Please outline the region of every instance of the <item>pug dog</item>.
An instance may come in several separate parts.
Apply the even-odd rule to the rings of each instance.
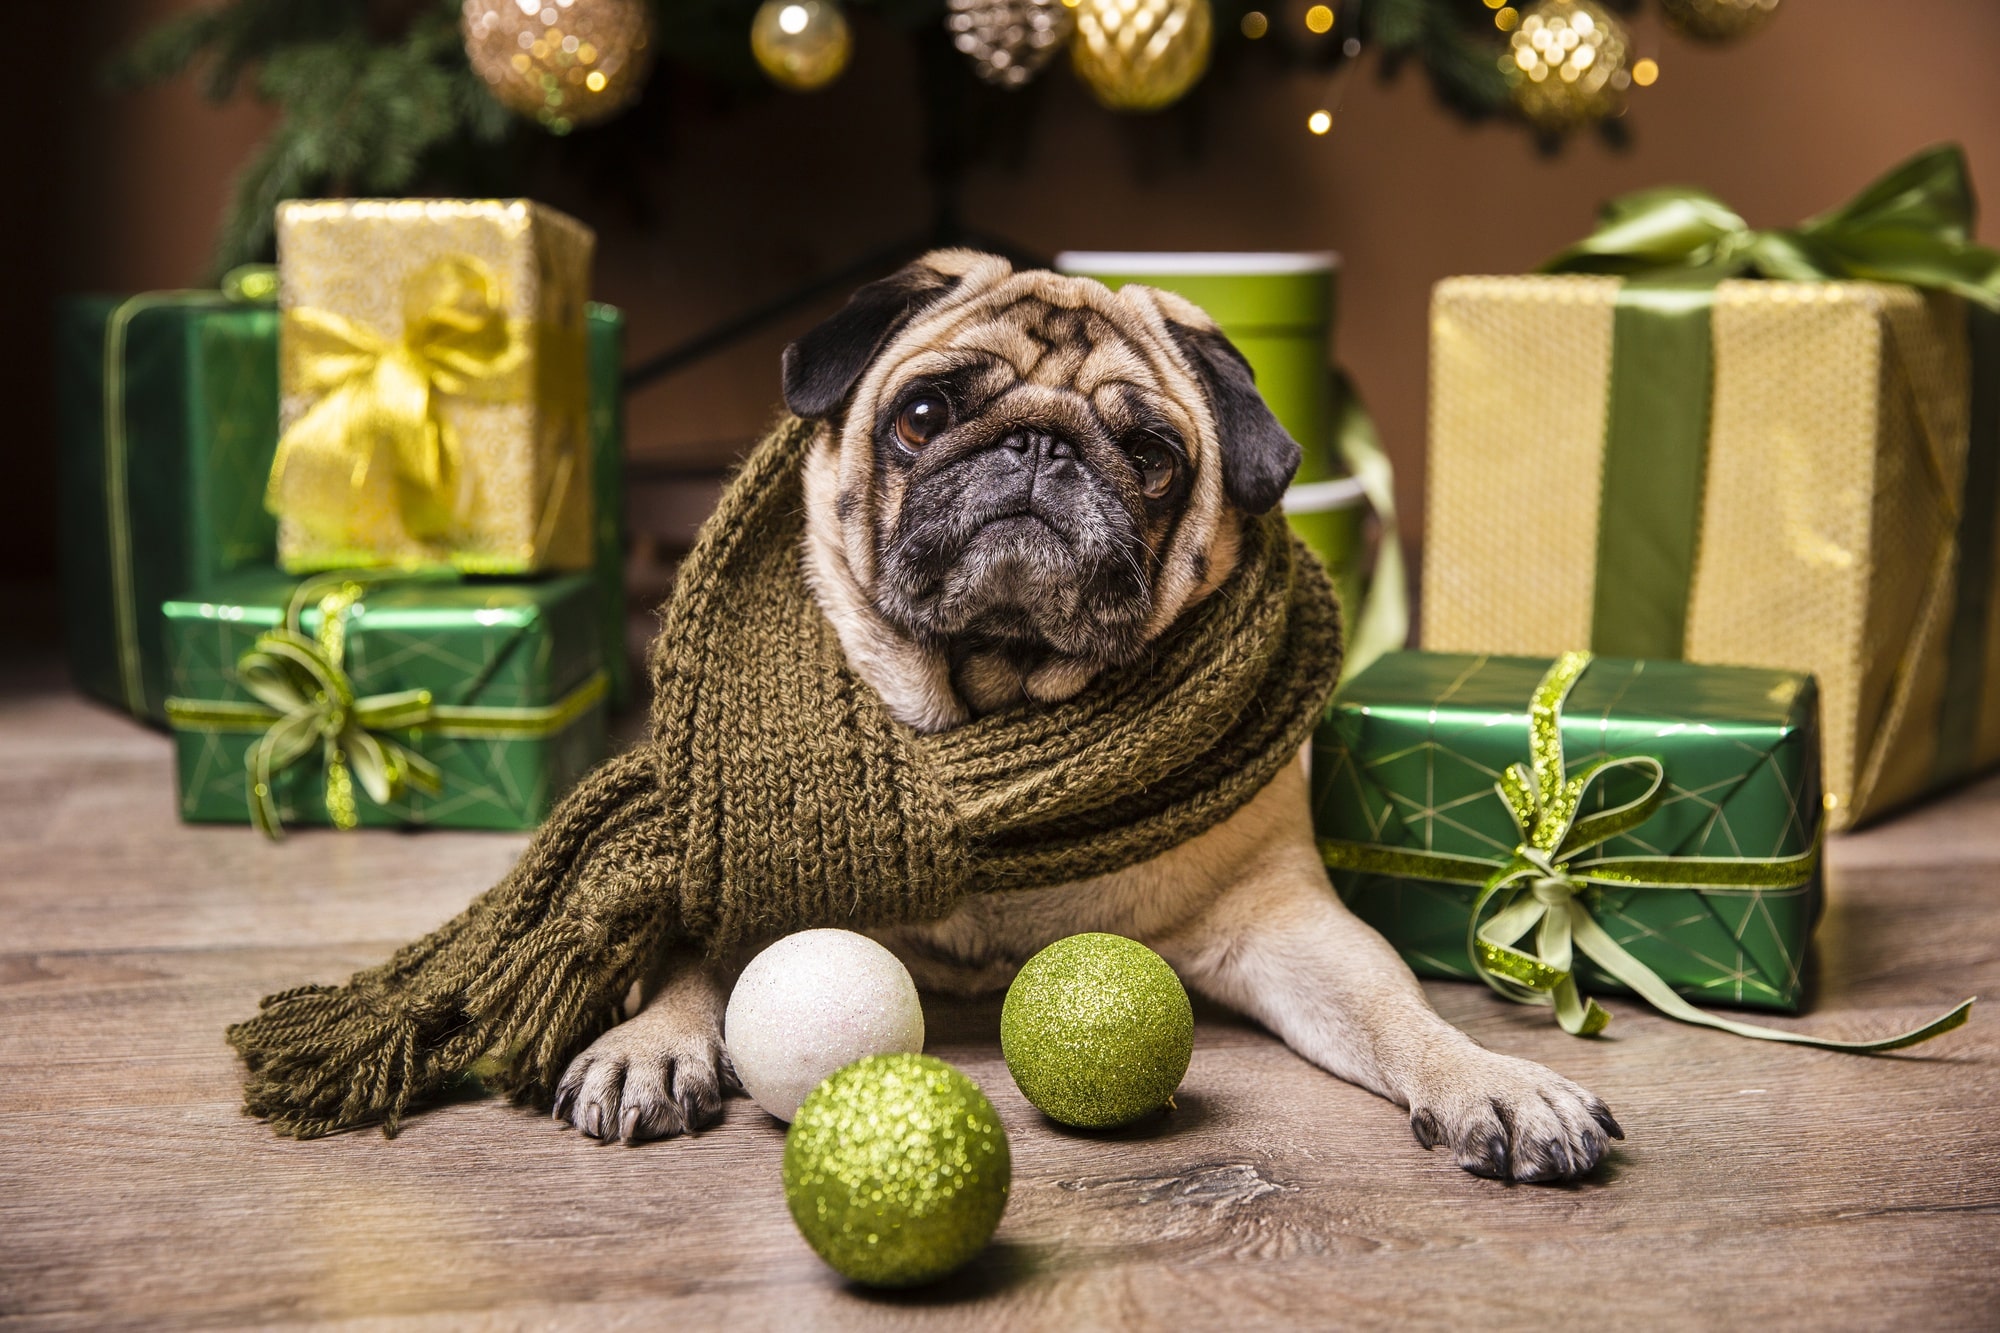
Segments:
[[[1012,267],[990,254],[942,250],[856,292],[844,308],[784,351],[783,393],[791,412],[820,423],[805,464],[806,534],[800,558],[849,661],[904,725],[937,733],[994,710],[1063,701],[1108,667],[1131,663],[1233,571],[1245,519],[1276,507],[1302,455],[1257,393],[1247,362],[1197,307],[1168,292]],[[1087,930],[1128,935],[1159,951],[1193,990],[1259,1021],[1307,1060],[1404,1108],[1419,1145],[1444,1145],[1468,1172],[1518,1181],[1559,1181],[1589,1173],[1623,1132],[1600,1098],[1539,1064],[1487,1050],[1437,1016],[1398,953],[1338,900],[1316,852],[1302,763],[1294,762],[1228,820],[1151,861],[1080,883],[972,897],[943,920],[874,931],[926,990],[964,995],[1003,990],[1024,960],[1055,940]],[[559,1085],[554,1114],[594,1138],[631,1142],[692,1132],[715,1119],[732,1078],[722,1040],[724,1007],[742,960],[663,959],[644,1007],[576,1056]]]

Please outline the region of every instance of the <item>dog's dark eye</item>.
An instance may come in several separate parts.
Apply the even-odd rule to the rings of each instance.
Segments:
[[[1131,449],[1131,456],[1139,472],[1142,491],[1146,498],[1156,500],[1163,498],[1173,486],[1176,476],[1176,461],[1171,450],[1156,440],[1144,439]]]
[[[895,425],[898,437],[904,445],[912,449],[921,448],[943,430],[948,423],[949,405],[943,397],[935,394],[923,394],[906,403],[897,416]]]

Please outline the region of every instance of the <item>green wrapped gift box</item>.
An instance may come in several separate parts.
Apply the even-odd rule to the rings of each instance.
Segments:
[[[162,604],[239,569],[270,566],[275,559],[276,521],[265,509],[265,490],[278,437],[278,315],[269,305],[226,298],[219,292],[159,292],[131,298],[83,297],[62,302],[57,317],[65,625],[71,673],[81,688],[142,718],[163,722],[167,671]],[[592,304],[587,311],[595,517],[593,579],[603,662],[615,707],[629,701],[630,682],[624,643],[623,417],[620,378],[624,316],[614,307]]]
[[[1562,753],[1537,752],[1530,739],[1531,707],[1552,671],[1550,660],[1405,651],[1386,656],[1344,686],[1314,739],[1312,773],[1315,827],[1336,888],[1357,914],[1381,931],[1421,976],[1471,979],[1476,947],[1507,986],[1550,992],[1555,974],[1524,950],[1475,944],[1470,926],[1485,889],[1511,865],[1517,873],[1490,898],[1482,924],[1537,911],[1536,882],[1567,881],[1549,899],[1567,912],[1566,894],[1613,943],[1677,992],[1697,1001],[1796,1011],[1808,941],[1822,903],[1817,853],[1822,818],[1817,688],[1811,675],[1784,671],[1600,658],[1577,663],[1567,695],[1543,699]],[[1561,829],[1515,812],[1535,805],[1535,789],[1548,768],[1580,793]],[[1591,957],[1590,939],[1578,934],[1575,973],[1583,991],[1627,991]],[[1524,847],[1544,862],[1549,875],[1516,859]]]
[[[165,599],[241,567],[271,564],[275,553],[275,520],[263,510],[264,486],[278,437],[277,314],[267,305],[231,302],[218,292],[162,292],[134,298],[86,297],[63,302],[56,313],[65,632],[72,673],[81,689],[142,717],[159,722],[165,693],[164,643],[157,609]]]
[[[205,597],[169,600],[162,609],[172,689],[165,710],[175,733],[180,812],[190,822],[253,822],[252,774],[261,744],[271,764],[268,808],[277,823],[529,829],[606,753],[606,677],[601,664],[599,589],[587,574],[520,582],[397,579],[371,584],[337,575],[300,582],[275,571],[252,571],[220,579]],[[369,797],[364,778],[368,756],[409,778],[385,804]],[[287,604],[303,589],[289,627]]]

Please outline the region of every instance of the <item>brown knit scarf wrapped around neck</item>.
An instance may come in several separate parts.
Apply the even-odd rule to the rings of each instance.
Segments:
[[[1238,571],[1168,631],[1145,661],[1104,675],[1067,703],[1010,710],[928,737],[897,723],[849,664],[803,577],[801,466],[814,426],[791,418],[754,450],[684,565],[652,651],[651,740],[596,770],[548,818],[513,871],[454,920],[338,987],[309,986],[266,997],[257,1016],[228,1030],[248,1067],[245,1109],[304,1139],[380,1121],[391,1134],[403,1112],[471,1072],[517,1097],[546,1097],[575,1052],[616,1019],[616,1007],[662,949],[680,942],[717,950],[769,935],[825,925],[852,928],[941,917],[968,894],[1070,882],[1146,861],[1226,820],[1294,758],[1332,689],[1340,660],[1338,617],[1328,579],[1275,513],[1247,523]]]

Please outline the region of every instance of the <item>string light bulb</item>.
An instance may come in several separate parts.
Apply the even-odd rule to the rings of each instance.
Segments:
[[[1304,18],[1305,25],[1309,31],[1317,35],[1330,32],[1334,25],[1334,14],[1332,9],[1324,4],[1316,4],[1307,9]]]
[[[1323,136],[1329,132],[1332,124],[1332,115],[1328,110],[1319,109],[1312,112],[1307,119],[1307,127],[1310,133],[1317,136]]]

